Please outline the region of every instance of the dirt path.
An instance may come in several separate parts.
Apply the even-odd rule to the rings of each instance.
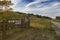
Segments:
[[[53,22],[52,23],[56,26],[58,26],[56,27],[60,29],[60,23],[56,22],[51,21]]]
[[[51,22],[52,24],[56,26],[56,30],[55,30],[57,35],[60,36],[60,23],[52,21]]]

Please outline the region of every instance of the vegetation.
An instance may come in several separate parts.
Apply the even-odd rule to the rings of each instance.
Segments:
[[[10,30],[6,31],[7,35],[6,39],[7,37],[7,40],[57,40],[57,38],[55,37],[57,37],[55,32],[54,29],[53,30],[50,24],[50,18],[45,16],[44,17],[42,16],[30,14],[26,14],[18,12],[3,12],[5,13],[1,12],[0,13],[0,22],[5,19],[21,19],[25,16],[23,15],[29,15],[30,23],[30,27],[28,28],[24,27],[26,28],[22,28],[16,27],[18,28],[13,28],[13,30]],[[15,39],[15,37],[16,37],[16,38]]]
[[[60,16],[56,16],[56,19],[60,20]]]
[[[7,11],[8,12],[0,12],[0,21],[1,21],[5,19],[21,19],[23,15],[20,14],[19,16],[19,14],[15,12],[11,12]]]
[[[56,16],[56,19],[53,20],[60,23],[60,16]]]
[[[56,17],[57,18],[52,21],[59,22],[60,24],[60,16],[56,16]]]
[[[43,18],[48,19],[52,19],[52,18],[45,16],[37,15],[31,14],[27,14],[30,16],[34,16],[38,18]]]
[[[55,22],[59,22],[60,24],[60,20],[56,19],[54,19]]]
[[[28,28],[21,28],[17,29],[20,30],[18,32],[16,31],[12,34],[9,35],[7,39],[8,40],[13,40],[11,39],[20,40],[57,40],[56,37],[56,36],[55,32],[48,29],[40,29],[31,27],[31,28],[26,29]]]

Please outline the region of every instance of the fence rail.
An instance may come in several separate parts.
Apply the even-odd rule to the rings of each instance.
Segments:
[[[17,29],[25,27],[29,27],[30,26],[29,19],[30,18],[25,17],[22,19],[6,19],[2,21],[4,22],[0,22],[0,40],[7,40],[7,37],[12,34],[13,34],[18,31],[20,31]]]

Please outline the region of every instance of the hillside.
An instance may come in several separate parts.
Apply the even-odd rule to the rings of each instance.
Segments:
[[[0,21],[2,21],[4,19],[20,19],[24,16],[21,14],[19,16],[19,14],[15,12],[11,12],[7,11],[9,12],[0,12]]]
[[[55,32],[54,29],[53,30],[50,23],[50,19],[47,19],[47,18],[42,18],[38,16],[38,17],[36,15],[29,15],[29,19],[30,19],[30,27],[29,28],[26,28],[26,27],[25,28],[19,28],[19,27],[15,28],[13,26],[12,29],[9,30],[6,33],[7,34],[7,40],[16,40],[17,39],[17,40],[20,40],[21,39],[21,40],[29,40],[30,38],[31,40],[40,40],[41,39],[41,40],[46,40],[47,39],[48,40],[49,39],[49,40],[55,40],[57,37]],[[22,19],[24,17],[24,15],[28,15],[28,14],[25,14],[20,12],[5,12],[3,13],[3,12],[0,12],[0,22],[3,21],[4,19]],[[0,32],[0,39],[1,39],[1,32]],[[11,27],[11,26],[10,27]],[[1,31],[1,30],[0,30]]]
[[[50,27],[50,19],[42,18],[40,18],[35,15],[29,15],[30,22],[30,26],[35,27],[42,28],[46,27]],[[7,11],[9,12],[0,12],[0,21],[4,20],[5,19],[21,19],[25,16],[23,15],[27,15],[29,14],[25,14],[20,12],[11,12]],[[48,26],[47,24],[48,22]]]

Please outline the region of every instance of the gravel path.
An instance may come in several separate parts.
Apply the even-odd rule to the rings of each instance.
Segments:
[[[60,36],[60,23],[52,21],[51,22],[52,24],[56,26],[56,30],[55,30],[57,35]]]

